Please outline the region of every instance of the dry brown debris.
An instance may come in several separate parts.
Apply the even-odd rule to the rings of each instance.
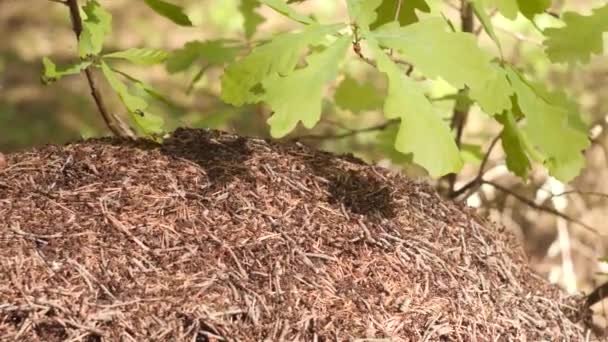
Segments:
[[[281,144],[198,130],[179,130],[162,146],[109,139],[92,140],[63,147],[49,146],[27,152],[7,155],[9,166],[0,172],[0,334],[2,340],[51,341],[75,340],[92,341],[247,341],[262,340],[339,341],[390,338],[395,341],[581,340],[585,332],[566,317],[574,313],[574,298],[567,298],[530,272],[519,248],[509,234],[477,221],[468,211],[440,198],[430,186],[358,162],[355,158],[336,157],[296,144]]]

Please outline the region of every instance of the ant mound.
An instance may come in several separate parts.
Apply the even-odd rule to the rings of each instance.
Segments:
[[[0,335],[3,340],[49,341],[342,341],[387,339],[392,341],[583,340],[586,332],[577,322],[580,297],[567,297],[529,271],[520,247],[510,234],[484,222],[466,209],[440,198],[431,186],[346,157],[338,157],[294,143],[276,143],[215,132],[179,129],[161,145],[107,138],[91,140],[64,146],[50,146],[6,156],[7,164],[0,172]]]

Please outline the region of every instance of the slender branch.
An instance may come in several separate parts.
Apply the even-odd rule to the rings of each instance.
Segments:
[[[559,211],[553,208],[545,206],[540,205],[522,195],[515,192],[499,184],[492,181],[482,180],[481,179],[481,183],[489,185],[502,192],[513,197],[519,201],[536,210],[546,212],[561,218],[567,221],[578,225],[598,235],[603,236],[598,230],[591,226],[566,214]]]
[[[477,174],[474,179],[473,179],[464,185],[459,189],[452,192],[450,198],[456,198],[465,193],[468,195],[462,197],[465,199],[469,197],[471,193],[475,192],[481,185],[483,181],[483,177],[485,173],[485,168],[489,160],[489,158],[494,148],[501,137],[501,134],[498,134],[491,142],[485,155],[481,163]]]
[[[464,129],[468,116],[470,106],[466,104],[465,108],[459,108],[459,101],[455,102],[450,128],[456,132],[455,138],[457,147],[461,146],[462,137]],[[461,0],[460,14],[461,22],[461,31],[463,32],[474,33],[474,19],[473,8],[471,4],[468,0]],[[453,196],[454,188],[456,181],[457,175],[453,173],[447,176],[448,184],[447,194],[450,198]],[[467,89],[465,85],[465,88],[459,90],[459,95],[465,95]]]
[[[398,0],[397,3],[397,5],[394,17],[394,21],[398,21],[400,13],[402,6],[403,0]]]
[[[339,134],[317,135],[305,135],[299,136],[294,138],[294,140],[336,140],[354,136],[359,134],[364,133],[375,131],[382,130],[394,124],[398,123],[398,120],[391,120],[384,123],[377,125],[360,129],[350,130],[347,132]]]
[[[134,138],[136,137],[132,130],[123,122],[117,117],[108,111],[101,94],[96,84],[95,77],[93,73],[93,69],[90,66],[84,69],[84,70],[91,93],[97,107],[106,125],[114,135],[122,137]],[[78,1],[76,0],[66,0],[62,1],[58,0],[52,0],[50,1],[62,3],[69,8],[73,31],[75,34],[78,41],[83,29],[81,16],[80,15]]]
[[[573,194],[577,194],[583,196],[591,196],[608,198],[608,193],[604,193],[591,191],[568,190],[557,194],[554,194],[550,197],[556,197],[567,196]]]

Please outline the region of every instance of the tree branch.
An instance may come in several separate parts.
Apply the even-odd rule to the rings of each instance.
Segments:
[[[91,93],[97,107],[106,125],[114,135],[122,137],[134,138],[136,137],[133,131],[123,122],[117,117],[108,111],[101,94],[97,87],[92,67],[88,66],[84,70]],[[73,31],[75,34],[78,41],[83,29],[81,16],[80,15],[78,1],[76,0],[66,0],[62,1],[56,0],[50,0],[52,1],[61,3],[67,6],[69,9]]]
[[[384,129],[394,124],[398,123],[398,120],[391,120],[384,123],[377,125],[365,128],[354,130],[350,130],[347,132],[339,134],[323,135],[305,135],[299,136],[294,138],[294,140],[336,140],[345,138],[357,135],[363,133],[375,131]]]
[[[599,197],[608,198],[608,193],[605,193],[590,191],[570,190],[555,194],[554,194],[550,197],[558,197],[565,196],[573,194],[577,194],[583,196],[592,196]]]
[[[457,198],[463,194],[467,192],[467,195],[462,197],[465,199],[469,197],[471,193],[477,190],[481,185],[483,181],[483,176],[485,173],[485,168],[489,160],[489,158],[493,150],[501,136],[499,133],[492,141],[481,163],[477,174],[474,179],[473,179],[464,185],[459,189],[452,192],[450,198]]]
[[[481,183],[489,185],[502,192],[513,197],[519,201],[534,209],[541,211],[546,212],[561,218],[567,221],[578,225],[600,236],[605,236],[598,231],[598,230],[591,226],[566,214],[559,211],[553,208],[545,206],[540,205],[522,195],[519,194],[497,183],[491,181],[483,180],[482,178]]]
[[[456,101],[453,112],[450,128],[456,132],[455,136],[456,144],[459,148],[461,145],[462,137],[465,125],[467,120],[470,107],[467,105],[463,108],[459,108],[460,104]],[[474,33],[474,19],[473,8],[471,4],[468,0],[461,0],[460,12],[461,24],[461,31],[463,32]],[[457,175],[453,173],[447,176],[448,186],[447,193],[448,197],[453,197],[454,188],[456,181]],[[465,88],[459,90],[459,95],[465,95],[467,89],[465,85]]]

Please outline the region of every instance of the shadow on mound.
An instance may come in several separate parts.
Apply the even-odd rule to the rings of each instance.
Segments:
[[[387,219],[395,217],[394,206],[389,187],[378,179],[361,174],[354,170],[345,170],[338,167],[336,158],[330,154],[320,153],[314,157],[306,159],[306,163],[313,174],[328,180],[328,190],[330,194],[329,202],[341,205],[355,214],[359,214],[382,219]]]
[[[246,163],[251,157],[252,152],[247,145],[247,138],[220,134],[214,131],[199,130],[195,131],[179,129],[174,132],[170,138],[166,139],[161,148],[162,152],[172,157],[185,159],[195,163],[204,169],[210,184],[208,191],[215,191],[220,187],[224,186],[237,178],[242,181],[252,182],[254,179],[251,175]]]

